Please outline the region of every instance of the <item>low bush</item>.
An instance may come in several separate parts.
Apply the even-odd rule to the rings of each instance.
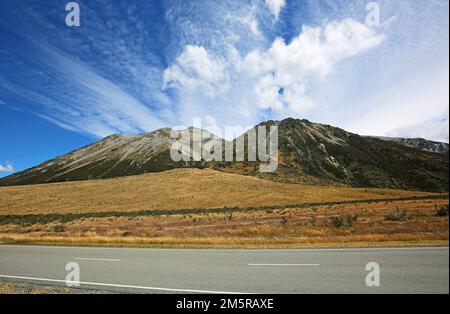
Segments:
[[[436,206],[436,216],[441,217],[448,217],[449,215],[449,205],[445,205],[447,206],[439,207]]]
[[[357,221],[358,217],[357,215],[347,215],[343,217],[341,216],[337,216],[331,217],[331,220],[334,227],[337,228],[346,227],[351,228],[353,227],[355,222]]]
[[[410,216],[408,215],[406,210],[401,211],[397,206],[397,212],[386,213],[384,217],[386,221],[405,221],[409,220]]]

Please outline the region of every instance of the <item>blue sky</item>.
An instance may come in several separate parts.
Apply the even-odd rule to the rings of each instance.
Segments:
[[[366,23],[368,1],[296,0],[198,0],[136,1],[102,0],[80,1],[81,27],[67,27],[65,23],[67,1],[3,0],[0,4],[0,129],[2,136],[0,147],[0,177],[27,168],[114,133],[130,134],[151,131],[161,127],[190,126],[194,117],[202,118],[206,125],[247,127],[267,119],[304,118],[341,127],[360,134],[427,138],[448,141],[449,15],[448,1],[385,0],[376,2],[380,10],[380,23],[372,26]]]

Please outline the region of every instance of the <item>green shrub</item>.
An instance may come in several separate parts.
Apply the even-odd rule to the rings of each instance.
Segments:
[[[352,228],[354,224],[357,220],[358,216],[356,215],[347,215],[343,217],[342,216],[338,216],[332,217],[331,218],[332,223],[335,228],[347,227]]]
[[[447,206],[439,207],[439,209],[436,205],[436,216],[441,217],[448,217],[449,215],[449,205],[445,205]]]
[[[340,228],[344,226],[344,220],[340,217],[331,217],[331,221],[332,221],[334,227],[336,228]]]

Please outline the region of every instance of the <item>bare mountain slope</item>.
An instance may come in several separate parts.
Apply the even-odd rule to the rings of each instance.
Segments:
[[[158,172],[178,168],[210,168],[227,172],[256,176],[277,181],[314,184],[348,185],[358,187],[371,187],[404,189],[428,191],[448,191],[448,156],[412,148],[395,142],[371,137],[363,137],[332,126],[314,123],[305,120],[287,119],[282,121],[270,121],[260,124],[264,126],[275,125],[279,127],[279,165],[275,173],[259,173],[259,162],[174,162],[170,156],[170,147],[175,140],[170,138],[170,129],[162,129],[149,133],[132,136],[113,135],[103,140],[19,173],[0,179],[0,185],[17,185],[108,178],[142,174],[149,172]],[[223,140],[213,135],[203,141],[219,141],[223,144]]]
[[[447,155],[449,154],[449,145],[448,143],[432,141],[420,138],[401,138],[381,137],[377,137],[383,140],[395,142],[409,147],[420,149],[425,151]]]
[[[273,180],[303,183],[306,176],[320,179],[324,183],[334,182],[357,187],[367,187],[390,188],[430,191],[448,191],[448,156],[428,152],[405,146],[399,143],[368,137],[363,137],[332,126],[315,123],[305,120],[288,119],[281,121],[270,121],[260,124],[266,126],[275,125],[279,126],[279,166],[276,172],[267,174],[260,173],[256,176]],[[240,173],[251,174],[257,172],[257,166],[246,163],[246,170]],[[233,172],[236,166],[228,164],[222,167]]]
[[[165,128],[149,133],[131,136],[119,135],[112,135],[100,141],[41,164],[33,168],[12,175],[0,180],[0,185],[13,185],[32,184],[110,178],[154,172],[158,172],[183,167],[200,167],[201,163],[196,163],[174,162],[170,156],[170,149],[175,140],[170,137],[171,129]],[[204,140],[221,140],[211,135]]]

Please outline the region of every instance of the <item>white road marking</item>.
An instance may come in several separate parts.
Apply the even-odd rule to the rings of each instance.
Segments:
[[[155,287],[141,286],[127,285],[113,284],[90,282],[83,282],[70,282],[76,284],[92,286],[98,286],[118,288],[123,288],[143,290],[156,291],[176,292],[187,293],[210,294],[249,294],[247,293],[238,292],[220,291],[201,290],[189,289],[165,288]],[[42,278],[26,277],[18,276],[0,275],[0,278],[25,280],[47,282],[62,283],[66,283],[66,280],[50,279]]]
[[[115,259],[93,258],[75,258],[75,260],[79,260],[94,261],[107,261],[116,262],[120,262],[120,259]]]
[[[317,267],[321,265],[319,264],[248,264],[248,266],[277,266],[284,267],[282,266],[291,267],[296,267],[294,266],[303,267]]]

